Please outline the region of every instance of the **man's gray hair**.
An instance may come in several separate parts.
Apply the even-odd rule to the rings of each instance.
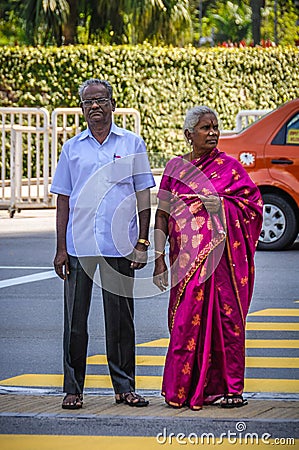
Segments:
[[[188,110],[186,114],[183,128],[184,134],[187,129],[189,132],[193,132],[195,127],[199,121],[204,115],[209,114],[213,114],[216,118],[218,120],[217,114],[215,111],[208,107],[203,105],[204,106],[196,106]]]
[[[112,99],[113,97],[113,92],[111,84],[106,80],[103,80],[95,78],[92,78],[85,81],[80,85],[78,90],[81,101],[83,100],[83,93],[86,87],[95,84],[100,84],[106,87],[107,90],[109,95],[109,99]]]

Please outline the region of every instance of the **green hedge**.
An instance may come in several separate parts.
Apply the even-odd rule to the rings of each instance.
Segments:
[[[141,112],[142,134],[147,144],[149,152],[158,152],[165,156],[180,153],[185,146],[181,130],[186,110],[197,104],[205,104],[217,110],[223,129],[232,129],[235,125],[235,116],[242,109],[272,109],[289,100],[299,97],[299,49],[294,47],[229,49],[219,48],[207,49],[159,47],[145,45],[136,47],[122,46],[73,46],[56,48],[0,47],[0,106],[43,106],[50,110],[59,107],[71,107],[78,106],[78,85],[87,78],[94,77],[107,78],[113,86],[118,107],[135,107]]]

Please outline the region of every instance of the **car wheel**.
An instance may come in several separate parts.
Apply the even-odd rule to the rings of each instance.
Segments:
[[[262,230],[260,234],[258,245],[258,250],[281,250],[287,248],[292,245],[296,238],[297,234],[297,226],[295,212],[287,201],[283,198],[275,194],[264,194],[263,197],[264,206],[263,211],[263,219]]]

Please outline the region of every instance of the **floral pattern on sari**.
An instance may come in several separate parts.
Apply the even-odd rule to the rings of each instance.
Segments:
[[[243,389],[245,361],[245,320],[253,291],[254,271],[254,255],[262,221],[262,200],[259,192],[243,167],[234,159],[215,148],[210,154],[203,155],[200,159],[189,162],[180,157],[174,158],[167,164],[162,178],[158,197],[171,203],[168,228],[170,245],[171,285],[168,314],[170,341],[165,364],[162,388],[162,393],[169,404],[180,406],[187,402],[191,409],[200,409],[205,402],[212,401],[228,392],[241,393]],[[217,195],[221,198],[221,206],[218,214],[209,215],[200,196]]]

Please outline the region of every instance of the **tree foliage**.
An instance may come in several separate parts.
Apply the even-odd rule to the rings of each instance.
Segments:
[[[200,36],[213,37],[215,43],[226,41],[238,42],[244,39],[248,44],[253,40],[257,45],[261,39],[277,40],[281,44],[293,44],[298,37],[299,27],[295,25],[298,20],[298,10],[295,0],[229,0],[225,1],[215,0],[67,0],[0,0],[0,44],[9,44],[13,42],[36,45],[58,45],[98,43],[107,44],[136,44],[146,42],[153,44],[184,46],[189,44],[198,45]],[[274,5],[278,5],[276,15]]]
[[[102,36],[111,43],[122,44],[136,44],[147,40],[153,43],[161,42],[165,43],[184,44],[184,36],[192,26],[188,0],[121,0],[117,2],[111,2],[111,0],[90,0],[87,4],[84,21],[89,24],[89,39],[98,41]]]
[[[33,44],[38,44],[48,42],[54,44],[62,45],[63,39],[63,32],[62,30],[63,26],[67,21],[70,11],[68,0],[27,0],[25,1],[15,2],[20,11],[20,16],[24,19],[26,28],[26,33]]]
[[[229,36],[231,42],[238,42],[250,39],[251,23],[251,15],[252,13],[250,7],[243,2],[240,5],[229,0],[226,4],[222,4],[219,8],[213,8],[214,12],[211,17],[211,22],[215,27],[216,31],[215,36],[215,40],[218,42],[226,41]]]

